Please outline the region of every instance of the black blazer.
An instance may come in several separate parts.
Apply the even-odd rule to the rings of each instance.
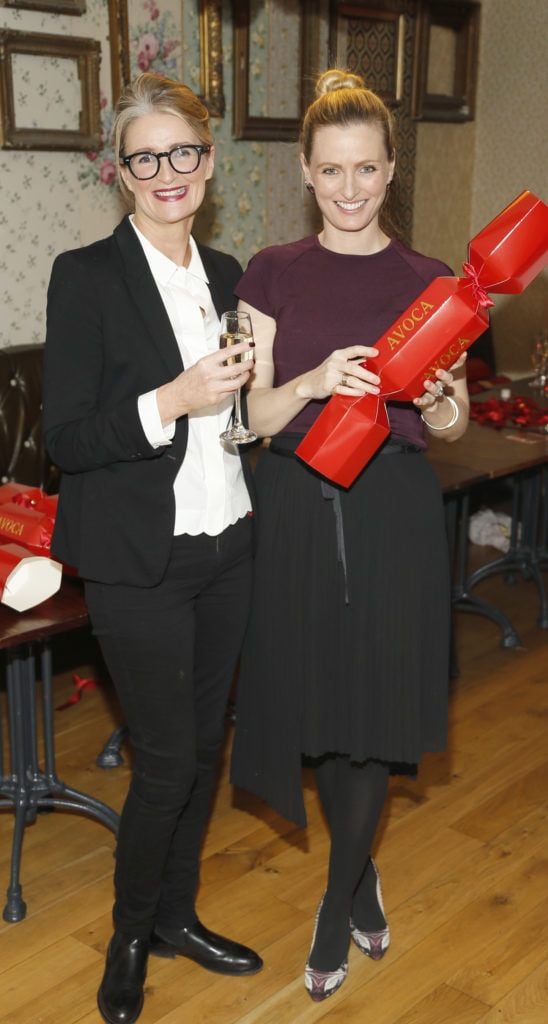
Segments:
[[[183,369],[180,352],[164,306],[138,239],[126,216],[110,237],[80,249],[62,254],[54,262],[48,293],[43,415],[45,442],[51,457],[62,471],[59,504],[51,552],[78,569],[82,577],[107,583],[154,585],[161,579],[169,559],[175,516],[173,483],[185,455],[188,433],[187,416],[178,419],[172,445],[153,449],[145,437],[138,414],[137,397],[175,378]],[[217,313],[236,307],[233,289],[242,272],[237,260],[200,244],[199,248]],[[246,481],[251,492],[250,472],[245,464]]]

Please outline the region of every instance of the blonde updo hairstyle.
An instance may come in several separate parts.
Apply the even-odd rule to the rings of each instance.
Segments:
[[[395,125],[391,112],[379,96],[365,86],[363,78],[359,75],[346,70],[334,68],[326,71],[319,76],[316,83],[316,98],[307,109],[303,120],[300,139],[302,152],[307,163],[310,163],[316,132],[321,128],[334,126],[345,127],[355,124],[375,125],[380,131],[384,144],[388,160],[393,160],[395,155]],[[394,188],[397,184],[393,177],[391,186],[387,191],[380,213],[381,227],[389,234],[400,234],[392,212]]]
[[[213,139],[209,124],[209,115],[206,107],[189,87],[175,80],[150,72],[144,72],[136,77],[123,91],[116,106],[112,132],[112,138],[117,168],[118,183],[123,197],[129,208],[134,207],[133,194],[126,186],[122,178],[120,159],[125,155],[125,140],[129,126],[140,117],[155,113],[172,114],[180,118],[196,135],[202,144],[213,145]]]
[[[351,72],[339,69],[329,69],[320,75],[316,83],[316,98],[309,106],[303,120],[301,135],[301,145],[306,161],[310,162],[311,155],[316,131],[324,127],[337,126],[344,127],[354,124],[375,124],[381,131],[388,159],[392,160],[395,154],[394,135],[394,122],[390,111],[376,93],[366,87],[362,77]]]

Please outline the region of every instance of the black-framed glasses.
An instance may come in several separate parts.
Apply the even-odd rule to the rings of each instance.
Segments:
[[[212,146],[199,144],[181,144],[166,152],[156,153],[149,151],[140,151],[120,158],[120,162],[129,168],[132,175],[138,180],[147,180],[155,177],[159,172],[161,158],[166,157],[172,169],[176,172],[182,174],[192,173],[198,168],[202,155],[210,152]]]

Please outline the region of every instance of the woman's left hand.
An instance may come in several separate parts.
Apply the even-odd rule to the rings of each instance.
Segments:
[[[424,380],[424,395],[414,399],[413,403],[423,412],[430,409],[434,409],[443,397],[445,388],[453,384],[455,377],[456,371],[463,367],[466,360],[466,353],[463,353],[455,363],[451,366],[449,370],[438,369],[436,372],[436,382],[430,379]]]

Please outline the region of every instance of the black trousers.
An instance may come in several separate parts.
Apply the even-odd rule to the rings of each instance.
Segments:
[[[248,616],[251,582],[251,518],[246,516],[217,537],[180,535],[174,538],[171,561],[161,584],[150,588],[86,582],[86,594],[92,625],[118,694],[131,739],[134,758],[132,779],[121,817],[116,854],[114,927],[133,937],[147,937],[155,924],[179,928],[196,920],[195,899],[199,878],[199,855],[214,786],[219,752],[223,740],[226,703]]]

